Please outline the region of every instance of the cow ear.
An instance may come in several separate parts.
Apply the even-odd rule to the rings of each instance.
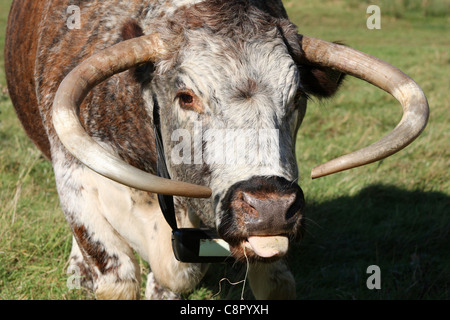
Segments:
[[[297,45],[301,44],[302,35],[297,35],[296,37],[297,43],[294,42],[295,46],[291,46],[291,51],[300,71],[300,79],[305,92],[306,93],[321,98],[328,98],[334,95],[342,84],[346,75],[343,73],[334,69],[320,66],[306,59],[303,50]],[[333,42],[339,44],[344,45],[342,42]]]
[[[133,20],[128,20],[122,27],[121,34],[123,42],[124,41],[139,37],[144,36],[144,33],[142,28],[137,21]],[[147,63],[140,66],[130,69],[130,73],[132,74],[135,80],[141,83],[147,82],[151,80],[151,75],[154,70],[154,65],[151,63]]]
[[[302,65],[299,66],[302,85],[306,93],[313,95],[319,98],[328,98],[334,95],[342,84],[345,77],[345,74],[330,68],[324,68],[312,65]]]
[[[292,24],[288,23],[287,25],[282,25],[279,30],[283,37],[288,49],[299,69],[300,73],[300,79],[305,93],[321,98],[328,98],[334,95],[342,84],[346,75],[333,69],[319,66],[306,59],[301,46],[303,36],[297,33],[297,27],[294,28]],[[339,41],[334,43],[342,44]]]

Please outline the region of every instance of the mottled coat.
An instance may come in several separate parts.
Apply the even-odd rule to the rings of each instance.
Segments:
[[[92,90],[80,108],[79,116],[86,131],[103,146],[134,166],[151,173],[155,173],[156,159],[152,114],[155,103],[161,108],[163,136],[170,173],[175,179],[211,186],[213,198],[205,200],[175,199],[178,222],[183,228],[204,225],[217,229],[229,243],[237,243],[246,237],[245,223],[236,215],[246,205],[231,192],[242,187],[240,181],[251,181],[268,195],[277,193],[285,182],[267,182],[259,177],[271,177],[291,183],[298,180],[295,156],[295,136],[305,113],[307,94],[330,96],[335,92],[341,80],[332,72],[300,64],[302,53],[298,43],[297,29],[289,21],[280,0],[247,0],[229,1],[161,0],[103,1],[62,0],[46,1],[20,0],[13,3],[9,22],[5,56],[10,94],[19,117],[31,138],[53,165],[62,208],[73,231],[74,239],[70,262],[80,270],[98,298],[139,298],[140,272],[133,251],[137,251],[151,266],[146,295],[151,298],[174,297],[173,292],[184,292],[193,288],[206,272],[207,267],[199,264],[183,264],[175,260],[172,253],[169,228],[162,215],[155,195],[126,187],[102,177],[83,166],[64,149],[55,133],[51,120],[51,109],[56,90],[65,76],[82,61],[93,54],[124,40],[156,32],[168,43],[180,43],[178,49],[154,64],[143,65],[112,77]],[[280,135],[280,154],[262,154],[270,160],[271,166],[172,165],[170,150],[175,146],[170,133],[176,128],[184,128],[195,134],[194,121],[201,121],[204,132],[209,128],[242,128],[277,129]],[[257,298],[295,298],[295,282],[284,262],[258,263],[258,258],[249,253],[252,263],[249,275],[250,285]],[[66,27],[68,5],[80,6],[81,12],[81,29],[70,29]],[[302,225],[302,214],[297,212],[290,234],[291,239],[299,235]],[[243,259],[242,247],[235,245],[233,249],[237,259]],[[204,155],[217,153],[206,144],[202,147]],[[303,199],[298,198],[299,208],[303,206]]]

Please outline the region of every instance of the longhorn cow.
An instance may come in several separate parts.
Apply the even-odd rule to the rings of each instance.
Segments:
[[[250,262],[249,281],[255,297],[260,299],[295,298],[295,280],[283,259],[291,241],[302,236],[304,197],[298,183],[297,161],[294,154],[296,134],[305,114],[307,101],[310,96],[331,97],[339,87],[345,73],[360,78],[392,94],[402,104],[404,116],[396,128],[374,144],[316,167],[311,175],[315,178],[374,162],[401,150],[421,133],[427,123],[428,107],[424,94],[414,81],[394,67],[378,59],[344,46],[301,35],[290,21],[280,0],[135,0],[129,1],[15,0],[10,11],[5,51],[5,64],[10,95],[18,116],[30,138],[52,163],[62,210],[73,232],[73,245],[69,263],[81,271],[85,285],[92,289],[98,299],[139,299],[140,273],[134,252],[150,263],[151,272],[148,278],[146,294],[147,298],[175,298],[177,294],[191,290],[205,274],[207,266],[201,263],[182,263],[175,258],[171,244],[171,229],[161,212],[156,194],[173,195],[177,224],[185,228],[207,227],[215,230],[228,245],[235,260]],[[154,118],[158,116],[165,161],[171,180],[157,176],[157,150],[155,142]],[[80,9],[80,28],[70,28],[67,23],[69,5]],[[243,131],[246,139],[236,140]]]

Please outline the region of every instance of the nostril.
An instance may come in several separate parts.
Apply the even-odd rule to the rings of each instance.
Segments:
[[[261,206],[261,200],[258,199],[245,192],[242,192],[242,197],[244,202],[251,206],[255,211],[259,211],[258,210],[257,208]]]
[[[242,192],[241,205],[242,210],[244,214],[248,219],[257,220],[259,219],[259,215],[258,208],[259,208],[261,204],[259,202],[257,198],[253,197],[245,192]]]
[[[285,219],[288,220],[294,217],[297,213],[302,211],[305,204],[303,196],[303,194],[293,194],[293,200],[289,208],[287,209]]]
[[[297,213],[300,208],[299,204],[297,204],[297,194],[295,193],[283,195],[278,194],[254,195],[247,192],[242,192],[242,201],[249,205],[253,209],[250,213],[252,220],[264,219],[273,220],[274,216],[278,218],[284,217],[286,221],[291,218]]]
[[[259,199],[254,197],[249,194],[245,192],[242,192],[242,196],[241,200],[243,204],[242,207],[244,209],[243,212],[247,220],[258,221],[260,217],[258,208],[261,208],[261,204]]]
[[[222,207],[227,216],[223,221],[220,228],[223,229],[228,225],[226,232],[231,231],[228,229],[237,228],[241,232],[243,237],[252,236],[266,236],[295,233],[294,227],[297,228],[299,219],[301,219],[301,211],[304,206],[304,199],[302,190],[298,185],[279,177],[267,178],[269,177],[255,177],[251,179],[237,183],[230,188],[222,201]]]

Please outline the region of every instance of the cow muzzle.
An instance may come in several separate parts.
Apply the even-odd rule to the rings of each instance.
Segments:
[[[303,192],[298,185],[283,178],[274,176],[275,177],[254,177],[248,180],[237,183],[230,188],[221,203],[222,217],[218,230],[221,237],[229,243],[233,254],[238,259],[247,258],[266,261],[271,261],[281,258],[287,253],[290,239],[296,238],[302,225],[302,212],[305,204]]]

